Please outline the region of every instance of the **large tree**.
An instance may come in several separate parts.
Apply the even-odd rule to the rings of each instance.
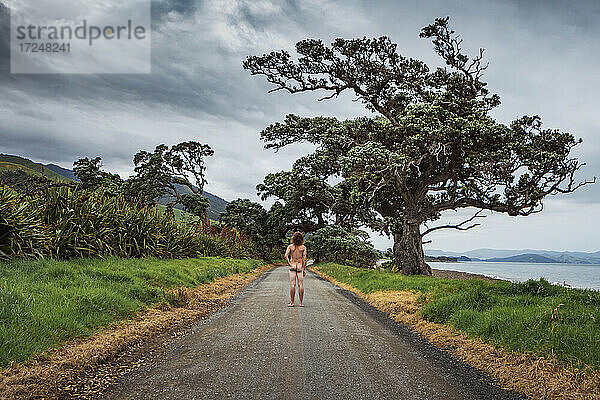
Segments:
[[[495,121],[488,113],[501,103],[498,94],[490,94],[482,77],[487,66],[483,62],[483,49],[472,59],[461,50],[462,41],[448,25],[448,18],[441,18],[421,30],[420,37],[432,39],[435,50],[448,67],[431,70],[424,62],[402,56],[388,38],[337,39],[328,47],[319,40],[309,39],[296,43],[297,59],[285,51],[247,57],[243,66],[254,75],[262,75],[275,86],[271,91],[283,90],[293,93],[323,90],[326,94],[323,99],[333,98],[345,91],[351,91],[376,117],[344,121],[333,118],[302,118],[289,115],[284,122],[271,125],[261,133],[268,147],[277,148],[306,140],[318,146],[315,154],[338,154],[334,168],[354,185],[353,197],[368,202],[381,216],[380,221],[368,221],[394,236],[394,258],[405,274],[430,274],[431,270],[425,262],[422,245],[425,235],[443,228],[466,230],[478,224],[472,222],[480,213],[460,224],[421,228],[424,224],[438,219],[443,211],[471,207],[505,213],[514,216],[525,216],[542,211],[542,200],[549,195],[572,192],[588,182],[576,182],[575,174],[584,164],[570,155],[572,148],[581,142],[570,133],[544,128],[539,116],[524,116],[507,125]]]
[[[340,156],[350,149],[350,145],[340,142],[338,136],[329,141],[326,135],[320,135],[318,139],[326,141],[326,145],[314,152],[300,158],[294,162],[291,170],[268,174],[262,183],[257,186],[258,195],[264,200],[272,196],[276,197],[283,201],[286,209],[292,217],[293,228],[305,232],[314,232],[332,223],[351,229],[360,226],[364,220],[374,217],[368,204],[352,194],[357,182],[349,179],[339,179],[341,167]],[[262,138],[265,142],[265,148],[277,150],[288,144],[288,140],[295,141],[287,124],[275,124],[262,132]],[[307,121],[309,125],[316,126],[321,129],[336,121],[331,118],[317,118]],[[295,120],[298,124],[296,131],[302,131],[309,128],[301,123],[305,120]]]

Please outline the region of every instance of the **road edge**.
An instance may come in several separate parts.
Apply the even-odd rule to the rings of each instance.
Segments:
[[[231,304],[247,287],[260,281],[267,272],[277,267],[277,264],[264,264],[246,273],[234,274],[197,287],[178,290],[177,295],[181,303],[178,307],[167,306],[152,307],[134,318],[112,324],[92,336],[82,339],[72,339],[50,354],[37,357],[26,363],[0,371],[0,399],[63,398],[97,398],[119,377],[144,363],[145,355],[159,348],[162,342],[181,335],[195,324],[206,319]]]
[[[331,283],[340,288],[342,294],[370,313],[380,321],[385,320],[384,325],[395,324],[404,337],[418,337],[422,343],[434,348],[472,370],[492,384],[518,396],[539,399],[583,399],[600,398],[600,379],[594,379],[593,375],[563,367],[543,358],[514,352],[510,353],[479,340],[471,338],[444,325],[425,321],[415,311],[419,309],[415,302],[417,295],[411,292],[379,292],[368,295],[319,271],[317,267],[310,269],[316,276]],[[406,297],[410,297],[413,304],[407,303]],[[403,301],[397,301],[400,296]]]

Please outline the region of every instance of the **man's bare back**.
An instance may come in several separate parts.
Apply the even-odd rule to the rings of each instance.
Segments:
[[[286,254],[286,258],[290,266],[290,270],[294,269],[298,271],[303,271],[305,266],[306,254],[306,247],[303,245],[297,246],[293,245],[289,245]]]

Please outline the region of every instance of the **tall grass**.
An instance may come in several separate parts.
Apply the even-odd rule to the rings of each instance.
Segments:
[[[217,233],[207,229],[200,223],[190,224],[177,221],[170,215],[163,213],[156,207],[146,207],[130,202],[122,196],[109,196],[100,191],[79,190],[66,187],[47,189],[35,196],[26,196],[18,194],[11,189],[0,186],[0,259],[43,257],[65,260],[75,258],[116,256],[126,258],[146,257],[177,258],[208,256],[231,256],[240,258],[253,256],[255,246],[241,232],[221,227]]]
[[[546,280],[531,280],[522,283],[500,282],[491,283],[478,280],[452,280],[421,276],[406,276],[393,273],[362,269],[332,264],[319,264],[319,270],[337,280],[348,284],[367,294],[378,291],[409,290],[419,292],[420,314],[427,320],[448,325],[473,337],[478,337],[509,350],[529,353],[552,358],[577,366],[587,365],[600,368],[600,291],[571,289],[549,284]]]
[[[44,221],[51,229],[51,256],[60,259],[79,257],[116,256],[127,258],[152,256],[162,258],[175,258],[214,255],[218,255],[218,243],[203,235],[196,235],[193,228],[177,222],[171,217],[163,214],[156,208],[142,207],[130,203],[122,196],[108,197],[100,192],[76,191],[69,188],[62,188],[45,191],[42,196],[33,200],[38,203],[44,217]]]
[[[109,259],[81,259],[69,261],[39,260],[18,260],[0,263],[0,366],[5,367],[12,361],[19,362],[27,360],[31,355],[45,351],[56,346],[70,338],[90,335],[109,323],[133,316],[147,307],[159,303],[168,303],[174,299],[167,289],[182,286],[196,286],[228,275],[250,271],[260,265],[261,261],[206,258],[175,260],[107,258]]]
[[[40,211],[34,203],[23,201],[22,197],[12,190],[0,185],[0,260],[10,258],[16,255],[20,255],[24,257],[40,257],[49,252],[49,230],[45,224],[42,223]]]

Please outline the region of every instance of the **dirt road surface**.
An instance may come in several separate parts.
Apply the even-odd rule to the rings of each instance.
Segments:
[[[289,286],[287,268],[279,267],[266,273],[235,298],[234,304],[197,325],[184,335],[170,340],[151,364],[123,376],[103,397],[109,399],[149,399],[347,399],[515,399],[519,397],[496,386],[480,373],[430,345],[404,326],[391,320],[353,294],[337,287],[312,273],[305,278],[305,307],[288,308]]]

